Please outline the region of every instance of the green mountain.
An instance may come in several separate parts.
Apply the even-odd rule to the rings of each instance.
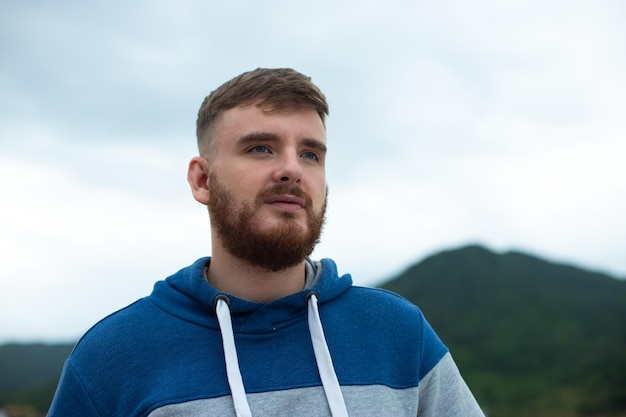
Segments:
[[[550,262],[518,252],[498,254],[479,246],[469,246],[436,254],[424,259],[381,287],[400,293],[419,306],[453,355],[470,387],[490,417],[551,417],[584,416],[608,417],[626,416],[626,282],[606,275]],[[50,402],[65,359],[70,353],[72,345],[12,344],[0,346],[0,410],[7,404],[29,405],[43,417]]]
[[[0,346],[0,409],[9,404],[18,404],[29,405],[41,414],[46,411],[52,399],[65,360],[69,355],[73,347],[72,344],[8,344]]]
[[[418,305],[444,342],[448,345],[468,384],[490,416],[626,416],[626,282],[598,273],[589,272],[575,267],[548,262],[519,252],[497,254],[479,246],[469,246],[434,255],[411,267],[381,287],[401,294]]]

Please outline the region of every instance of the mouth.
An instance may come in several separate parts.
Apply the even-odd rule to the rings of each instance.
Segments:
[[[305,208],[307,202],[303,198],[288,194],[280,194],[276,195],[272,195],[265,199],[265,203],[273,206],[274,207],[290,211],[296,211]]]

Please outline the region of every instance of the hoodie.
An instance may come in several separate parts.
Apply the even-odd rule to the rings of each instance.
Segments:
[[[156,417],[185,416],[407,416],[483,416],[482,412],[461,376],[448,350],[434,332],[418,308],[400,296],[384,290],[353,286],[350,275],[339,276],[334,261],[327,259],[314,263],[307,261],[307,283],[304,290],[269,303],[254,303],[217,291],[203,277],[211,258],[203,258],[155,285],[152,294],[103,319],[82,337],[67,360],[48,416],[115,417],[143,416]]]

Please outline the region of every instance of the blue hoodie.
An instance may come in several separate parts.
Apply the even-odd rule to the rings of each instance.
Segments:
[[[346,416],[483,416],[480,409],[459,373],[447,349],[433,331],[418,308],[400,296],[383,290],[353,286],[350,275],[339,277],[334,261],[326,259],[314,264],[307,261],[308,270],[313,265],[314,279],[307,278],[310,288],[266,304],[249,302],[217,291],[203,277],[211,258],[203,258],[155,285],[152,294],[105,318],[88,331],[77,344],[67,361],[48,416],[113,417],[146,416]]]

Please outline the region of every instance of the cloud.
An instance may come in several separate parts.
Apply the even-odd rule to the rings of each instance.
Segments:
[[[291,66],[313,77],[330,100],[328,176],[330,184],[330,218],[316,256],[336,258],[340,271],[353,273],[356,284],[373,285],[437,249],[478,241],[499,249],[517,248],[626,276],[624,225],[626,169],[620,159],[626,152],[626,77],[624,6],[617,1],[535,1],[520,3],[444,1],[433,3],[402,1],[322,2],[312,6],[282,0],[266,4],[245,0],[212,4],[195,0],[90,4],[66,0],[49,4],[11,3],[0,17],[3,64],[0,69],[0,249],[3,254],[0,270],[5,300],[0,307],[0,338],[74,338],[99,318],[149,292],[153,283],[210,251],[208,221],[204,207],[193,202],[184,179],[187,161],[195,152],[194,126],[196,112],[205,95],[235,74],[257,67]]]

